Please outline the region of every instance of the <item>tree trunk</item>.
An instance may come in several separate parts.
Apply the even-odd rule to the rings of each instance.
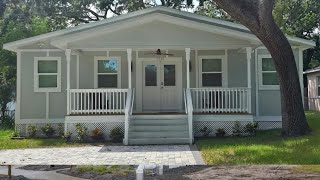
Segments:
[[[282,124],[282,134],[285,136],[296,136],[303,135],[310,131],[304,112],[300,86],[297,68],[292,49],[286,37],[275,23],[272,15],[272,11],[274,3],[274,0],[215,0],[215,2],[225,10],[228,14],[251,30],[251,32],[257,36],[269,51],[272,57],[277,72],[280,85],[281,96]]]

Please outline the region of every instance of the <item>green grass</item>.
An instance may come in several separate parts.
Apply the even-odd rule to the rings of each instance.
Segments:
[[[76,171],[83,173],[84,172],[94,172],[100,174],[111,174],[120,175],[124,176],[133,171],[135,169],[131,166],[123,166],[119,165],[107,166],[100,165],[102,166],[85,165],[81,165],[83,166],[78,166],[76,167]]]
[[[57,147],[76,146],[82,146],[86,144],[76,143],[67,143],[63,140],[61,138],[43,139],[32,139],[16,140],[12,140],[11,138],[11,134],[15,131],[11,130],[1,130],[0,128],[0,149],[12,149],[31,148],[51,147]]]
[[[320,113],[314,112],[306,112],[306,114],[309,125],[312,129],[312,133],[305,136],[293,138],[284,138],[280,136],[281,130],[274,130],[258,132],[256,137],[235,137],[204,139],[199,139],[196,143],[201,152],[202,156],[208,165],[215,165],[228,164],[232,165],[245,164],[292,164],[303,165],[320,164]]]
[[[293,169],[296,170],[298,172],[307,172],[316,173],[320,173],[320,165],[303,165],[299,166]]]

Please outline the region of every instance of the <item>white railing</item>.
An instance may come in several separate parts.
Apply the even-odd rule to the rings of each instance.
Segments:
[[[193,102],[194,112],[201,113],[251,113],[251,90],[248,88],[191,88],[192,102]]]
[[[125,109],[125,126],[124,135],[124,139],[123,141],[124,145],[128,145],[128,141],[129,129],[130,121],[133,109],[134,101],[134,93],[135,93],[134,89],[129,89],[127,95]]]
[[[127,97],[128,89],[71,89],[69,99],[70,97],[69,108],[70,115],[75,114],[125,114],[125,108]]]
[[[189,141],[190,139],[189,143],[192,144],[193,142],[193,106],[191,93],[190,89],[186,89],[184,93],[185,95],[185,107],[188,119],[188,123],[189,137]]]

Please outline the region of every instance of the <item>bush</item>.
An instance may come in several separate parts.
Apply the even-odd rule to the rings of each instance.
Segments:
[[[87,128],[82,126],[80,123],[77,123],[76,125],[77,139],[80,141],[84,141],[86,140],[87,132]]]
[[[103,140],[104,138],[103,139],[103,134],[101,130],[102,129],[96,128],[92,131],[91,138],[94,140]]]
[[[234,124],[233,128],[231,129],[233,129],[232,134],[234,136],[241,136],[242,130],[241,131],[242,128],[240,122],[236,121]]]
[[[51,126],[53,125],[48,124],[46,125],[45,126],[41,128],[44,134],[48,137],[52,137],[54,135],[55,131],[53,127]]]
[[[64,125],[63,124],[59,124],[58,126],[59,134],[60,137],[64,135]]]
[[[252,123],[248,123],[245,127],[245,131],[251,135],[255,135],[256,133],[256,131],[258,127],[258,123],[256,122]]]
[[[28,125],[27,129],[27,133],[29,138],[34,138],[36,135],[36,130],[37,132],[36,126],[32,125]]]
[[[65,134],[61,136],[63,140],[64,139],[66,142],[70,142],[72,133],[69,131],[67,131],[66,134]]]
[[[15,131],[11,134],[11,138],[17,137],[21,137],[20,134],[20,132],[19,131]]]
[[[209,129],[205,126],[204,128],[200,129],[201,134],[202,132],[202,137],[208,137],[212,131],[212,130]]]
[[[224,129],[223,128],[219,128],[215,131],[217,132],[215,133],[217,137],[224,137],[226,133]]]
[[[112,142],[122,142],[122,141],[124,137],[124,135],[121,129],[117,127],[117,128],[112,129],[111,134],[110,132],[110,137],[112,140]]]

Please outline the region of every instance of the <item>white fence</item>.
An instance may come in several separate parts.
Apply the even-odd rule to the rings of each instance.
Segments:
[[[199,113],[251,113],[251,90],[248,88],[190,88],[191,92],[194,112]]]

